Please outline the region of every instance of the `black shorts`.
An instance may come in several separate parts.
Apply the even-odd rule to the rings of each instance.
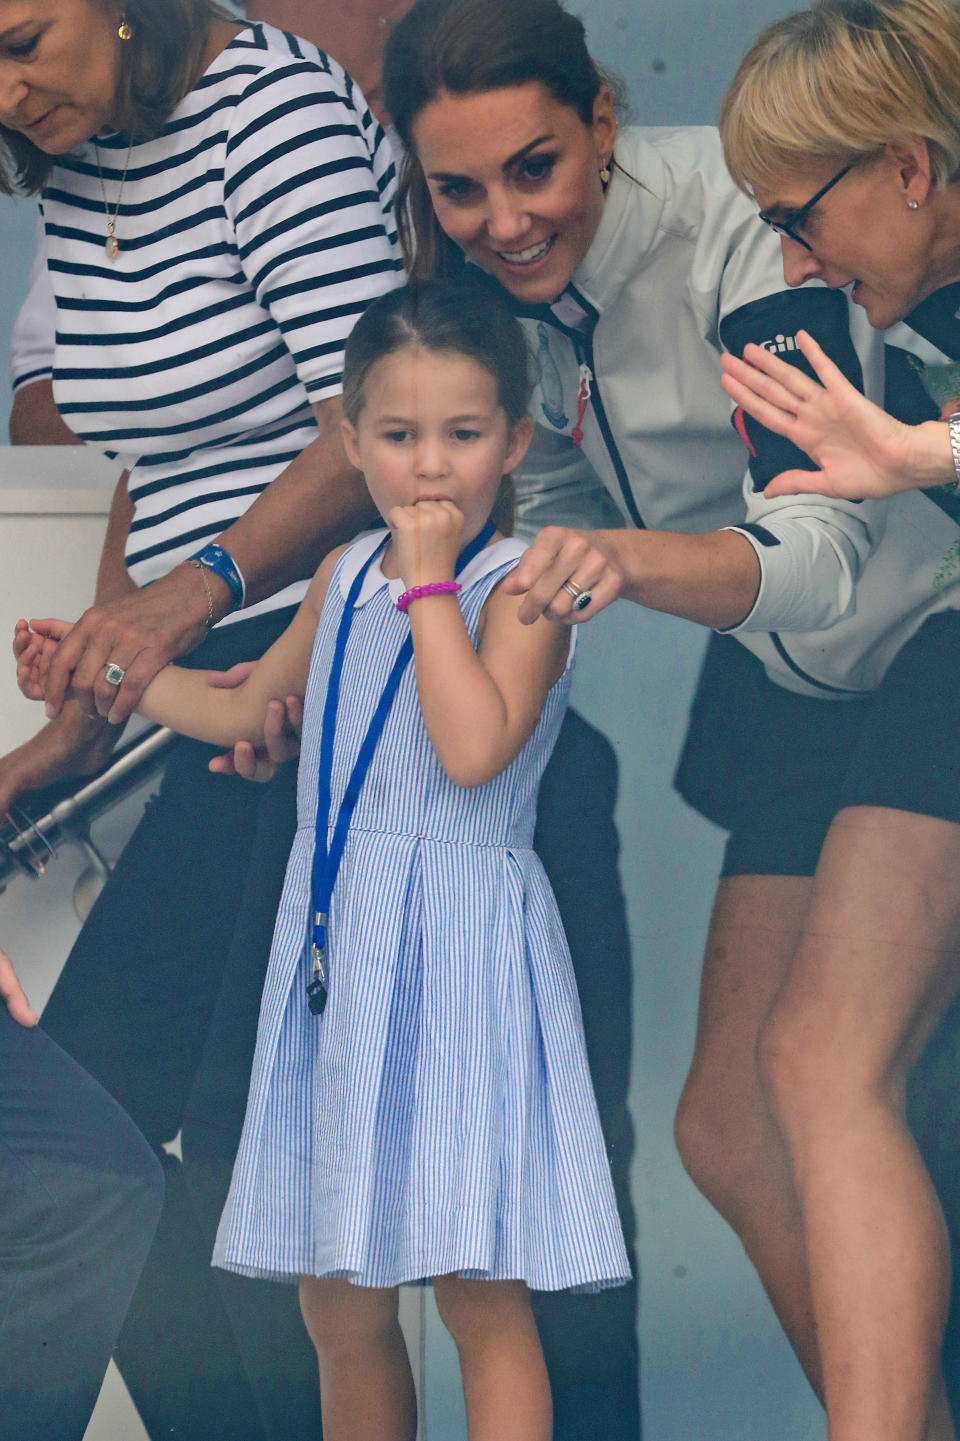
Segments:
[[[694,700],[689,731],[675,777],[676,790],[699,812],[730,831],[721,874],[813,875],[826,832],[838,811],[849,806],[890,807],[960,823],[960,613],[952,611],[929,618],[892,663],[880,688],[864,701],[840,702],[799,696],[769,681],[760,663],[732,637],[715,636],[711,641]]]

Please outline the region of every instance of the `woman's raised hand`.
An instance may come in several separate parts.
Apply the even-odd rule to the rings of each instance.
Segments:
[[[519,619],[526,624],[532,624],[541,614],[556,621],[575,623],[591,619],[618,597],[623,584],[623,573],[591,537],[590,533],[552,525],[541,531],[502,584],[504,592],[524,597],[519,609]],[[589,603],[583,604],[584,595],[590,595]]]
[[[844,499],[883,498],[919,484],[910,462],[915,427],[904,425],[867,399],[848,380],[806,331],[797,333],[797,345],[814,370],[820,383],[760,346],[747,345],[742,360],[726,353],[721,357],[722,385],[733,400],[766,428],[786,438],[809,456],[820,469],[784,471],[768,484],[764,493],[770,497],[812,492]]]

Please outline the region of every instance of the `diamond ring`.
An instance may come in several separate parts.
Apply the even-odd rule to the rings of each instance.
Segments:
[[[562,583],[562,587],[573,599],[572,609],[578,613],[591,604],[593,597],[590,591],[579,586],[571,579],[567,579]]]

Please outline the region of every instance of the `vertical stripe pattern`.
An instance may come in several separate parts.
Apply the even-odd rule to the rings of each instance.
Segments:
[[[329,915],[329,1001],[321,1019],[307,1009],[309,893],[322,701],[346,587],[383,533],[361,537],[340,560],[321,616],[308,688],[299,791],[299,827],[289,864],[266,983],[244,1133],[213,1259],[223,1267],[266,1277],[345,1276],[361,1284],[384,1286],[450,1272],[491,1279],[522,1279],[536,1289],[596,1288],[626,1281],[629,1271],[586,1060],[578,998],[565,937],[542,866],[531,847],[538,785],[566,707],[571,670],[552,688],[530,741],[498,778],[473,789],[457,788],[441,770],[422,720],[412,666],[402,681],[353,817]],[[403,582],[385,582],[375,561],[360,593],[345,657],[332,786],[334,812],[386,676],[410,624],[393,604]],[[474,641],[484,600],[524,550],[517,540],[487,546],[464,572],[460,603]]]
[[[311,405],[341,392],[344,342],[367,301],[400,283],[401,265],[391,205],[396,181],[388,141],[348,76],[316,47],[264,25],[250,25],[223,49],[154,139],[128,146],[128,136],[111,133],[58,160],[42,198],[49,270],[56,294],[57,326],[53,381],[58,408],[76,432],[130,469],[129,493],[135,507],[127,547],[127,567],[139,586],[154,580],[227,528],[317,435]],[[106,205],[117,218],[118,255],[111,261],[105,254]],[[290,602],[283,592],[269,606]]]

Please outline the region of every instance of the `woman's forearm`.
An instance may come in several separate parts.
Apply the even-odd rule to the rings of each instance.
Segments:
[[[127,569],[125,558],[125,548],[133,513],[133,507],[128,490],[128,472],[124,471],[114,491],[109,512],[106,532],[98,568],[95,597],[97,603],[119,599],[136,589]]]
[[[243,515],[216,539],[231,554],[245,577],[248,605],[267,597],[292,582],[312,575],[326,554],[372,521],[376,514],[360,473],[351,467],[344,453],[340,430],[342,412],[339,397],[314,407],[321,433],[255,500]]]
[[[81,441],[62,419],[54,400],[51,379],[41,379],[21,386],[15,393],[11,410],[9,426],[11,445],[79,445]]]
[[[625,578],[621,596],[651,609],[662,611],[714,628],[727,629],[740,623],[752,609],[760,586],[760,568],[753,546],[742,536],[730,530],[694,535],[667,532],[617,529],[590,531],[588,539],[620,568]]]
[[[899,489],[933,487],[957,482],[957,476],[948,426],[942,419],[920,423],[912,428],[907,469]]]

